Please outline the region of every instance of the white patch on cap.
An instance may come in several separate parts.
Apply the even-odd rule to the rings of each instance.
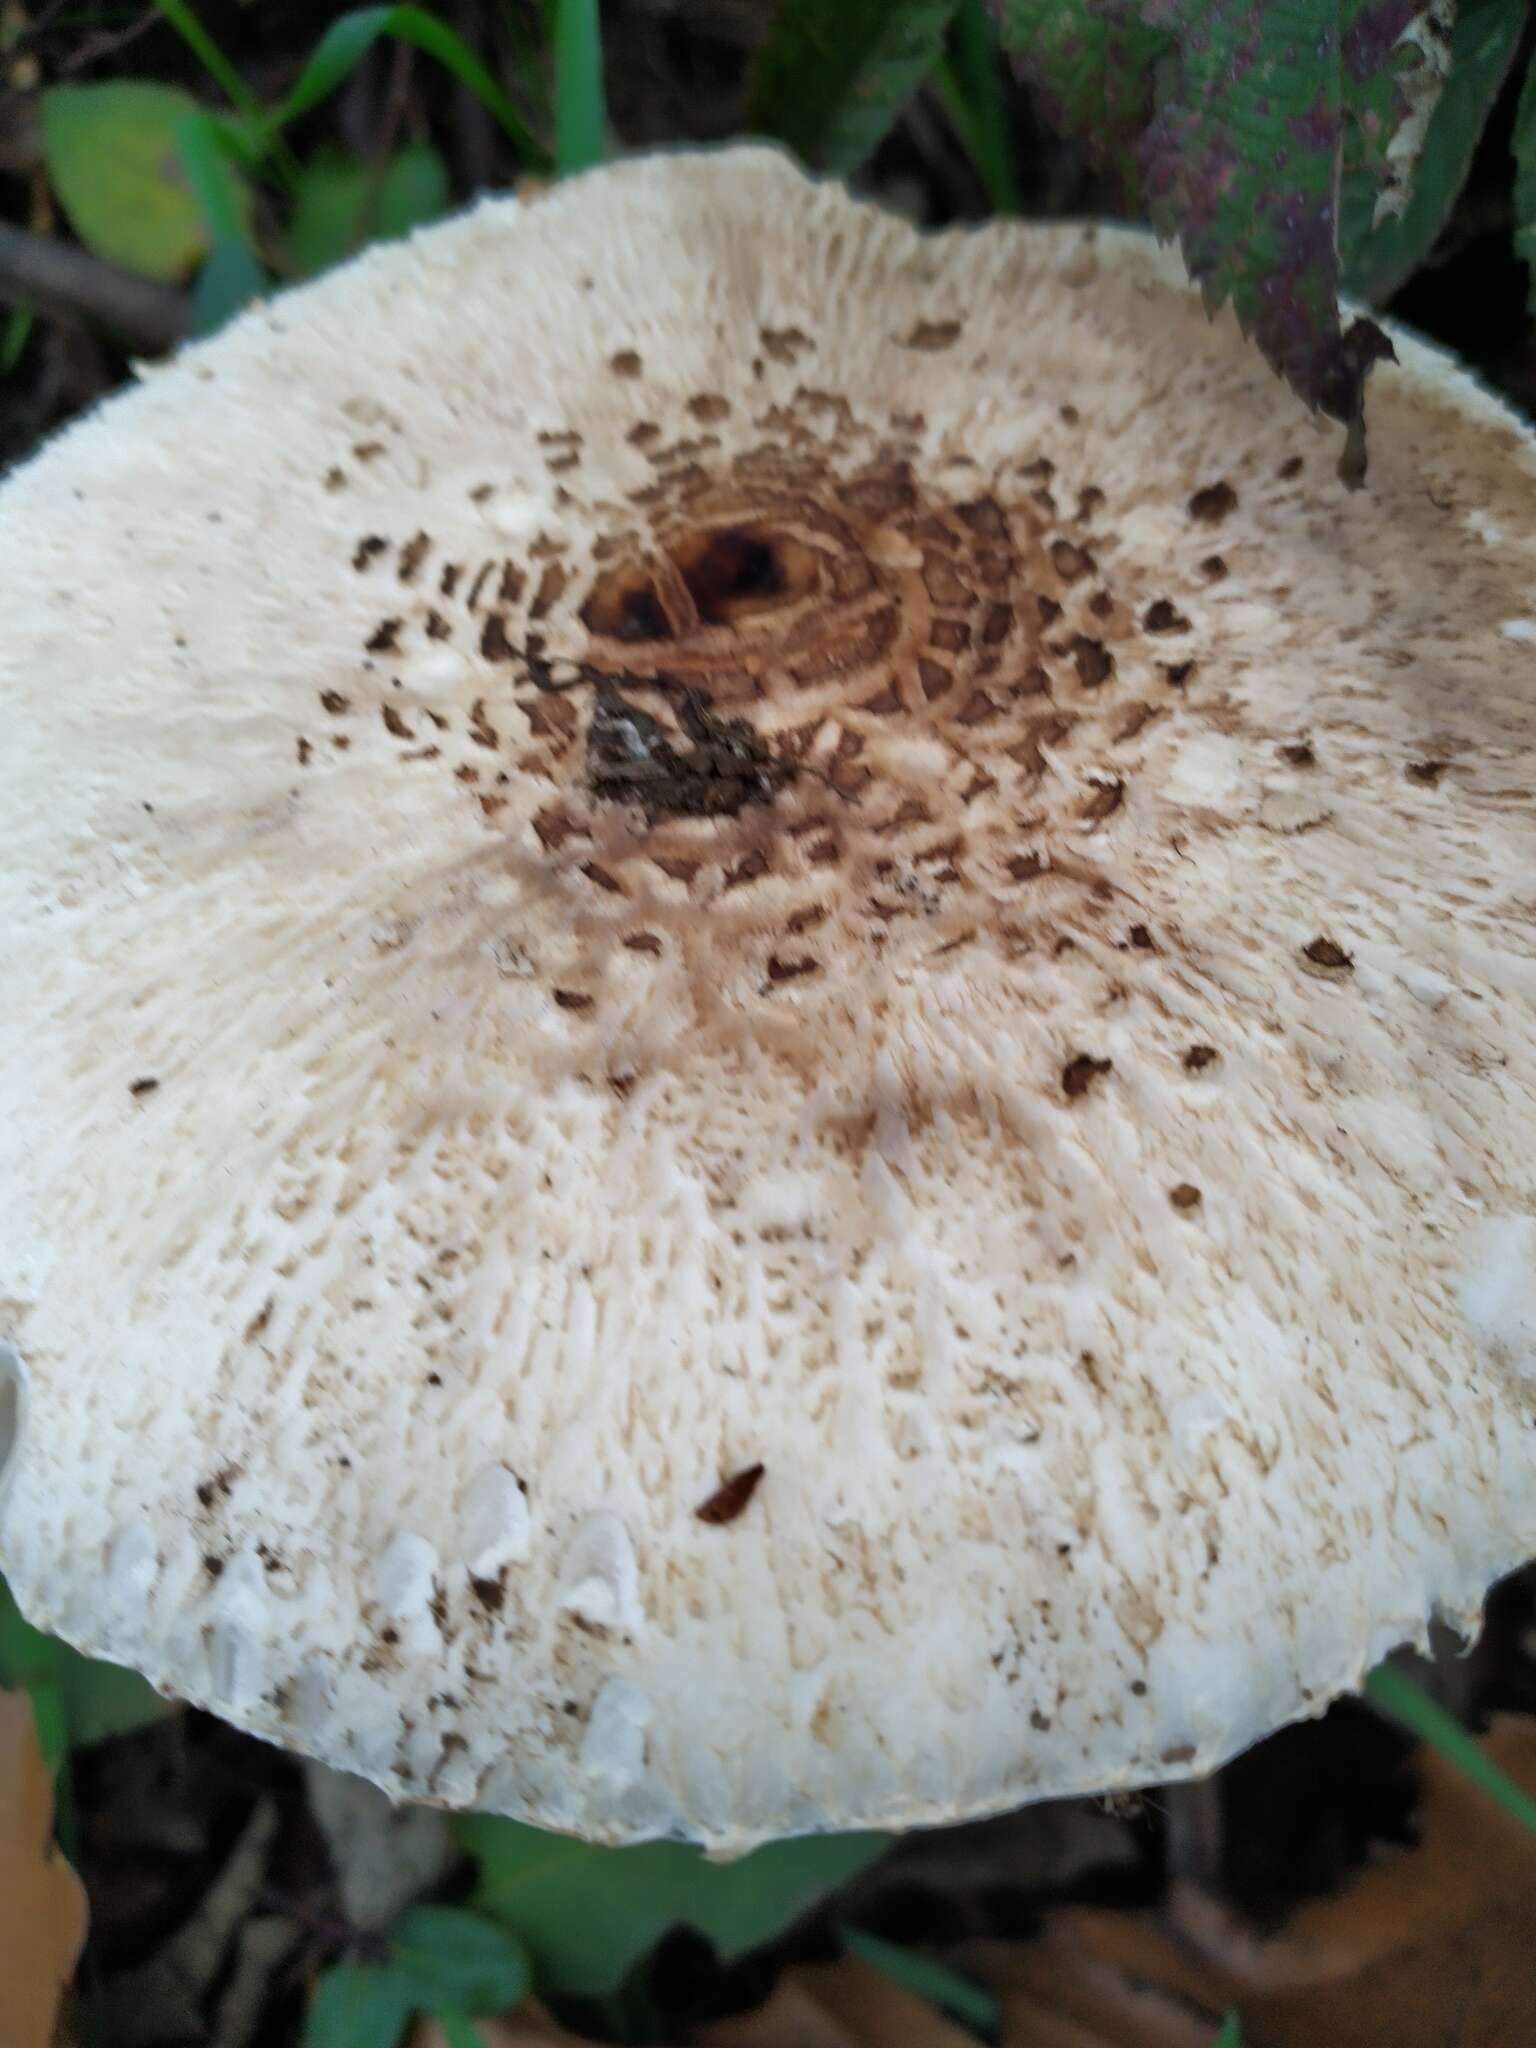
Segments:
[[[144,1625],[149,1594],[159,1573],[160,1563],[152,1527],[145,1521],[137,1519],[120,1530],[109,1552],[107,1580],[112,1609],[121,1627],[137,1629]]]
[[[480,1468],[467,1487],[463,1506],[465,1563],[475,1577],[489,1577],[504,1565],[526,1559],[531,1545],[531,1518],[526,1495],[516,1476],[505,1465],[498,1463]]]
[[[373,1574],[373,1598],[397,1626],[408,1649],[426,1649],[438,1640],[438,1630],[429,1610],[440,1560],[434,1546],[411,1532],[401,1532],[393,1538],[378,1561]]]
[[[1475,1339],[1497,1361],[1525,1379],[1536,1380],[1536,1215],[1508,1215],[1488,1219],[1469,1234],[1461,1277],[1460,1300],[1461,1310]]]
[[[1536,620],[1528,617],[1519,617],[1505,620],[1500,629],[1504,637],[1511,640],[1524,643],[1536,642]]]
[[[565,1551],[560,1575],[558,1605],[590,1624],[633,1631],[643,1624],[644,1616],[639,1597],[637,1561],[632,1541],[623,1520],[615,1513],[604,1511],[589,1516],[578,1526]]]
[[[618,1787],[633,1785],[644,1776],[646,1767],[646,1732],[652,1718],[651,1703],[637,1685],[628,1679],[617,1677],[606,1680],[593,1705],[581,1749],[581,1762],[588,1773]]]

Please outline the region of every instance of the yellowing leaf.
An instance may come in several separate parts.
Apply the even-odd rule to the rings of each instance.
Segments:
[[[78,1878],[54,1847],[51,1834],[52,1790],[38,1746],[30,1701],[25,1693],[0,1693],[0,1959],[0,2038],[7,2048],[48,2048],[62,1991],[72,1974],[86,1933],[86,1901]]]
[[[154,280],[175,281],[185,275],[208,249],[207,225],[187,186],[174,133],[177,122],[198,110],[196,100],[180,89],[148,82],[125,80],[110,83],[53,87],[41,96],[41,124],[47,170],[58,198],[80,240],[96,254]]]

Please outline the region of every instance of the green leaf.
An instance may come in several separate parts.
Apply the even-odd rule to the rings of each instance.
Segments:
[[[65,1748],[96,1742],[149,1724],[173,1710],[139,1675],[118,1666],[85,1657],[25,1622],[4,1580],[0,1577],[0,1689],[26,1688],[33,1696],[47,1760],[54,1767]]]
[[[1479,139],[1516,52],[1526,18],[1526,0],[1464,0],[1453,30],[1449,75],[1429,117],[1403,210],[1373,226],[1378,183],[1367,169],[1347,172],[1341,200],[1345,287],[1356,296],[1379,305],[1395,294],[1427,259],[1465,181]]]
[[[177,88],[134,81],[112,83],[52,87],[41,96],[41,126],[46,165],[55,191],[79,239],[94,253],[149,278],[170,282],[184,277],[209,246],[206,225],[188,186],[176,142],[176,124],[198,111],[195,100]]]
[[[1211,2048],[1242,2048],[1242,2028],[1239,2014],[1234,2011],[1226,2015],[1220,2030]]]
[[[1352,486],[1365,477],[1364,388],[1371,366],[1392,352],[1384,333],[1366,319],[1341,328],[1338,186],[1346,158],[1384,186],[1389,172],[1388,147],[1413,105],[1411,82],[1421,60],[1403,32],[1425,9],[1427,0],[1097,0],[1106,23],[1143,40],[1149,28],[1172,38],[1171,46],[1146,41],[1111,52],[1109,27],[1087,37],[1064,25],[1066,9],[1045,25],[1040,6],[1005,0],[1005,33],[1018,33],[1023,15],[1033,18],[1035,61],[1046,48],[1069,80],[1072,117],[1080,123],[1118,94],[1107,138],[1080,132],[1128,186],[1135,180],[1158,233],[1177,238],[1210,310],[1227,300],[1270,363],[1310,405],[1349,426],[1340,476]],[[1138,54],[1139,83],[1112,82],[1103,69],[1128,63]],[[1137,91],[1151,115],[1134,141]]]
[[[288,232],[288,250],[297,270],[306,275],[318,273],[345,259],[366,241],[394,238],[444,213],[449,201],[447,174],[440,155],[428,143],[407,144],[390,162],[375,189],[369,166],[360,158],[332,148],[318,152],[302,169],[297,183],[295,211]]]
[[[29,304],[23,303],[12,308],[0,333],[0,376],[8,375],[20,360],[32,331],[35,319],[35,309]]]
[[[272,280],[244,242],[221,242],[216,246],[199,273],[193,297],[193,332],[200,337],[217,331],[246,306],[266,294]]]
[[[475,1913],[446,1907],[420,1906],[407,1911],[393,1930],[394,1968],[408,1986],[413,2004],[422,2008],[493,2016],[520,2004],[530,1990],[529,1963],[521,1946],[504,1928]]]
[[[1514,197],[1516,254],[1527,265],[1528,301],[1532,313],[1536,315],[1536,60],[1526,74],[1518,105],[1513,142],[1516,167]]]
[[[1364,1691],[1383,1711],[1432,1748],[1529,1831],[1536,1834],[1536,1801],[1494,1764],[1476,1740],[1404,1673],[1385,1663],[1368,1674]]]
[[[868,159],[943,56],[946,31],[957,0],[796,0],[784,0],[753,68],[748,125],[754,132],[784,141],[806,161],[833,172],[851,173]]]
[[[155,0],[160,13],[175,28],[234,106],[249,119],[259,119],[262,111],[259,104],[217,44],[204,28],[187,0]]]
[[[838,1930],[847,1951],[895,1982],[942,2009],[975,2032],[994,2039],[1000,2026],[1000,2009],[994,1997],[970,1979],[929,1958],[845,1924]]]
[[[600,162],[604,153],[606,134],[602,39],[598,0],[558,0],[554,29],[555,89],[555,166],[560,173],[574,172]]]
[[[954,29],[956,53],[955,82],[974,123],[974,141],[968,147],[996,212],[1018,213],[1021,199],[1015,166],[995,33],[982,0],[959,0]]]
[[[548,157],[525,128],[512,103],[466,42],[428,10],[410,4],[360,8],[338,18],[320,39],[291,93],[265,121],[260,134],[267,141],[329,94],[346,78],[379,37],[388,34],[414,46],[444,65],[493,112],[530,169],[548,169]]]
[[[1107,182],[1116,201],[1132,211],[1140,206],[1139,142],[1152,116],[1154,79],[1175,48],[1172,36],[1119,12],[1113,16],[1091,12],[1083,0],[994,0],[1002,38],[1018,72],[1034,91],[1043,120],[1057,132],[1076,141]]]
[[[808,1837],[767,1845],[730,1865],[711,1865],[696,1848],[672,1842],[612,1849],[601,1848],[495,1817],[468,1814],[455,1823],[459,1838],[481,1865],[477,1905],[520,1937],[532,1960],[537,1985],[546,1993],[595,1995],[612,1990],[662,1935],[677,1925],[690,1925],[711,1940],[727,1961],[772,1937],[822,1896],[847,1881],[886,1851],[889,1838],[872,1834]]]
[[[328,1971],[319,1981],[306,2018],[302,2048],[396,2048],[412,2010],[412,1999],[404,1982],[392,1967],[343,1963]]]

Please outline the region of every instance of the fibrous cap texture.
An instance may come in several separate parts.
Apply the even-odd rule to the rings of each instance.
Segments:
[[[256,311],[61,437],[0,495],[0,948],[0,1329],[27,1397],[0,1520],[0,1559],[31,1617],[256,1731],[418,1797],[495,1809],[610,1841],[679,1833],[727,1850],[790,1831],[940,1821],[1035,1797],[1192,1774],[1331,1696],[1436,1612],[1470,1628],[1491,1578],[1536,1551],[1536,686],[1536,461],[1524,432],[1444,361],[1407,339],[1375,383],[1371,492],[1344,494],[1331,445],[1138,237],[1011,224],[930,238],[750,148],[627,163],[528,203],[500,199]]]

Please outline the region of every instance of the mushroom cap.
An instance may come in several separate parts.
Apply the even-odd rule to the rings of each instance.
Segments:
[[[1374,382],[1371,492],[1342,490],[1334,448],[1147,239],[1122,231],[1006,224],[927,237],[756,147],[627,162],[527,203],[499,199],[256,310],[64,434],[1,494],[0,1327],[28,1401],[0,1507],[0,1561],[31,1618],[250,1729],[415,1797],[492,1809],[611,1842],[678,1834],[727,1851],[795,1831],[940,1822],[1042,1797],[1196,1774],[1339,1692],[1435,1614],[1471,1630],[1490,1581],[1536,1551],[1536,535],[1531,437],[1455,367],[1407,337]]]

